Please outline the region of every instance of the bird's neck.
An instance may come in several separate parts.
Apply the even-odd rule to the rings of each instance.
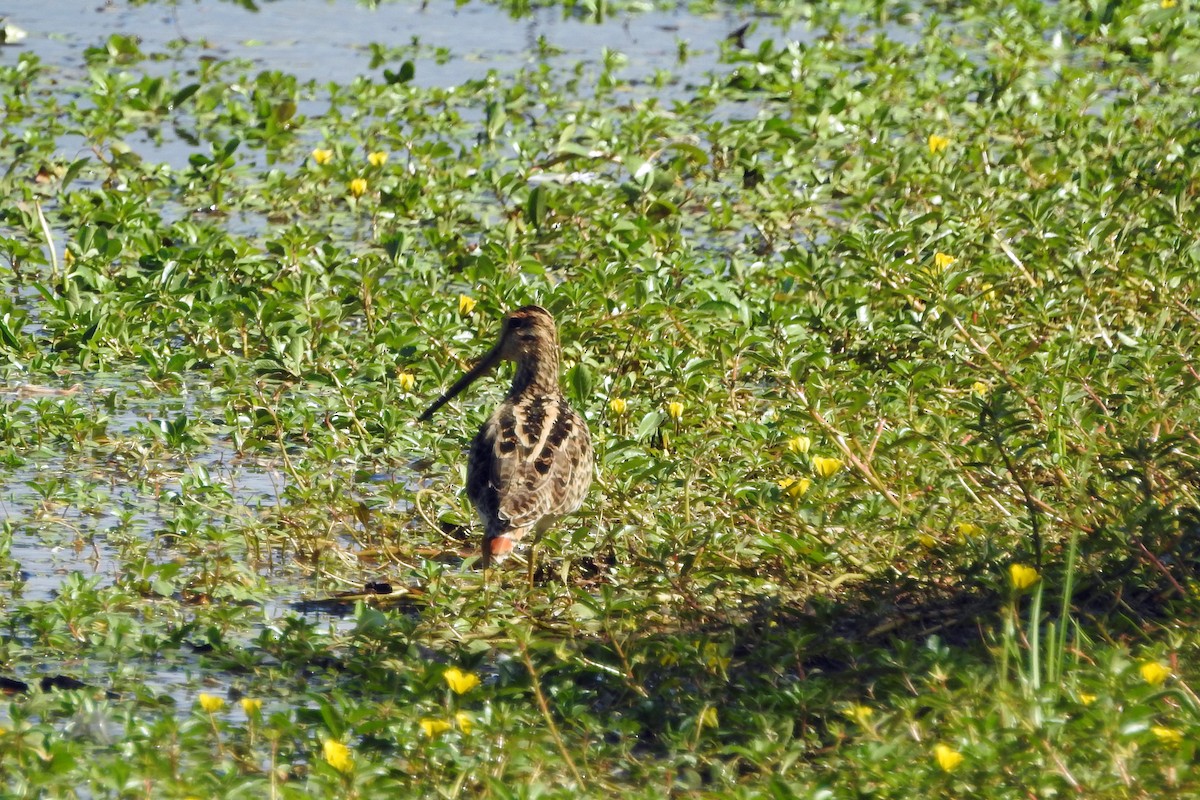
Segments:
[[[557,349],[530,355],[517,362],[510,397],[532,392],[548,395],[559,393],[559,358]]]

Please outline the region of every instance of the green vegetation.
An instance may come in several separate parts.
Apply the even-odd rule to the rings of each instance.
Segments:
[[[1200,33],[1190,1],[978,2],[890,9],[832,3],[763,8],[745,42],[684,42],[648,83],[631,84],[618,51],[564,71],[544,41],[527,69],[433,89],[416,80],[442,50],[372,46],[369,75],[346,85],[306,82],[180,42],[167,60],[122,36],[95,43],[83,69],[58,69],[21,50],[4,50],[0,340],[0,457],[6,489],[0,540],[0,675],[14,683],[0,706],[0,793],[13,797],[843,797],[1134,798],[1197,795],[1199,632],[1200,212]],[[507,385],[505,373],[480,385],[424,426],[414,417],[493,341],[502,311],[534,301],[560,322],[568,396],[590,421],[599,474],[583,511],[547,536],[535,586],[516,563],[485,577],[471,566],[480,535],[462,490],[465,445]],[[719,67],[699,86],[673,75],[691,52],[721,47]]]

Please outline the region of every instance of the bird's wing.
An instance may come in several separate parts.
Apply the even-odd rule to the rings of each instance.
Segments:
[[[492,535],[497,527],[503,528],[497,515],[498,507],[498,494],[493,473],[494,467],[494,454],[497,435],[496,419],[494,415],[480,430],[472,442],[468,463],[466,487],[469,499],[481,518],[488,533]]]
[[[468,483],[479,488],[470,498],[485,519],[495,519],[509,528],[523,528],[536,523],[545,516],[571,513],[578,508],[591,481],[593,465],[591,444],[586,425],[561,397],[536,397],[500,407],[477,437],[471,453]]]

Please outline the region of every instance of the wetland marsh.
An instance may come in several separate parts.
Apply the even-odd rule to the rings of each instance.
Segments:
[[[4,205],[0,209],[0,795],[23,798],[594,797],[1182,797],[1197,794],[1200,511],[1198,232],[1200,29],[1191,0],[1140,2],[510,3],[89,1],[10,8],[0,53]],[[589,424],[598,470],[584,507],[548,533],[532,587],[520,563],[479,571],[480,527],[462,491],[468,441],[508,386],[503,370],[419,425],[416,417],[494,341],[504,312],[530,303],[550,309],[562,335],[564,394]]]

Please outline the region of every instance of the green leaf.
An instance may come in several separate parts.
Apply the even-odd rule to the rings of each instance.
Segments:
[[[587,405],[591,398],[595,382],[593,373],[585,364],[579,363],[570,369],[568,375],[568,382],[571,387],[574,398],[580,405]]]
[[[60,185],[60,191],[65,190],[73,180],[77,177],[84,166],[88,164],[89,159],[85,157],[77,160],[69,164],[63,175]]]
[[[199,83],[191,83],[180,90],[173,95],[168,105],[169,109],[174,109],[178,107],[187,100],[197,93],[200,87]]]
[[[635,434],[635,439],[642,440],[648,438],[658,431],[666,417],[665,413],[659,410],[655,410],[648,413],[643,417],[639,424]]]
[[[402,63],[400,69],[394,72],[385,68],[384,73],[385,82],[389,85],[400,85],[410,82],[415,76],[415,64],[410,60]]]
[[[546,214],[547,206],[547,187],[540,185],[534,187],[530,192],[526,203],[525,214],[527,222],[540,230]]]

